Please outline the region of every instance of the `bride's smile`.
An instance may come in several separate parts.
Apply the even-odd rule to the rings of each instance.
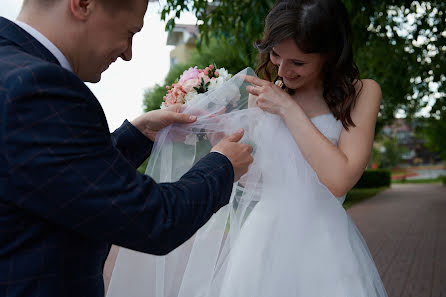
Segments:
[[[278,74],[283,80],[286,86],[291,89],[297,89],[303,87],[308,87],[311,85],[320,85],[321,79],[321,73],[324,62],[323,56],[318,53],[305,53],[300,50],[293,39],[289,38],[276,44],[270,52],[270,58],[272,63],[278,67]]]

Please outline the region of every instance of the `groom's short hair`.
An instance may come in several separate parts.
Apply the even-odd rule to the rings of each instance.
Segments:
[[[127,9],[131,9],[132,5],[133,2],[128,0],[96,0],[100,2],[104,5],[104,7],[111,12],[115,12],[121,10]],[[44,7],[49,7],[55,3],[63,0],[24,0],[23,5],[24,6],[28,4],[33,2],[40,5]]]

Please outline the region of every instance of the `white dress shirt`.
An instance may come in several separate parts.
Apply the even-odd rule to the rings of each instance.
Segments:
[[[51,41],[38,31],[29,25],[20,21],[16,20],[12,21],[28,33],[37,40],[54,55],[62,67],[72,72],[72,68],[66,57],[64,55]]]

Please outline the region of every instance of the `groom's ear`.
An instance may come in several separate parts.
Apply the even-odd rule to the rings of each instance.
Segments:
[[[70,0],[70,10],[73,17],[80,21],[86,21],[90,16],[94,10],[97,5],[97,1],[95,0]]]

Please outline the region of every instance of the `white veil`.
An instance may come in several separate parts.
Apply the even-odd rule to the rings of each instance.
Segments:
[[[248,297],[294,296],[317,297],[325,296],[387,297],[385,290],[366,244],[341,204],[319,180],[315,172],[306,161],[283,120],[278,116],[264,112],[256,107],[248,109],[248,95],[243,77],[247,74],[255,75],[251,69],[243,71],[214,91],[201,95],[192,102],[188,103],[184,112],[200,114],[196,123],[189,125],[174,125],[166,129],[160,134],[152,153],[147,173],[159,182],[177,181],[196,161],[209,152],[211,144],[241,128],[246,131],[242,141],[252,144],[254,161],[248,172],[239,183],[235,183],[229,204],[221,209],[189,240],[167,256],[159,257],[144,254],[121,248],[115,266],[108,293],[109,297]],[[336,144],[342,129],[342,123],[329,114],[310,119],[325,137]]]
[[[191,238],[185,243],[166,256],[153,256],[121,248],[117,257],[107,297],[125,296],[127,297],[216,296],[208,290],[217,290],[216,284],[220,283],[225,272],[231,245],[237,237],[244,220],[259,198],[258,191],[261,186],[260,170],[255,160],[241,183],[235,183],[229,204],[221,209]],[[248,68],[236,75],[216,90],[198,96],[186,105],[184,113],[200,115],[196,123],[188,125],[173,125],[163,130],[158,136],[154,146],[146,173],[159,182],[171,182],[177,180],[192,167],[194,163],[207,154],[216,142],[241,128],[245,128],[245,134],[241,141],[254,145],[254,161],[257,149],[252,138],[252,130],[261,111],[257,108],[248,109],[248,94],[245,89],[247,85],[243,79],[246,74],[255,75],[252,69]]]

